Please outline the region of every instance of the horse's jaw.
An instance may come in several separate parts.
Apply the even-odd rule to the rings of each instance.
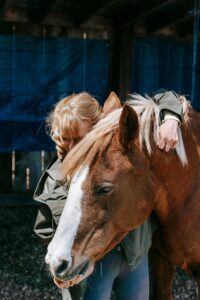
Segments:
[[[60,239],[60,243],[58,243],[58,240],[52,240],[48,247],[48,252],[46,256],[46,262],[54,279],[54,283],[60,288],[67,288],[77,284],[83,280],[90,275],[93,271],[96,261],[100,260],[103,256],[116,246],[124,237],[128,233],[124,231],[113,235],[113,231],[118,232],[114,225],[109,223],[106,227],[106,233],[102,230],[94,232],[93,230],[82,240],[76,241],[75,246],[71,248],[71,252],[67,252],[67,248],[63,246]],[[110,238],[105,239],[105,236],[109,236]]]

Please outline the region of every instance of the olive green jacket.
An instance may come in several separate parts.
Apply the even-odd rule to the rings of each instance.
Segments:
[[[161,89],[151,95],[155,103],[159,106],[160,114],[160,118],[162,121],[163,117],[163,112],[167,110],[173,114],[177,114],[176,115],[180,120],[181,122],[182,111],[183,109],[180,100],[179,101],[178,96],[175,92],[171,91],[167,91],[163,89]]]

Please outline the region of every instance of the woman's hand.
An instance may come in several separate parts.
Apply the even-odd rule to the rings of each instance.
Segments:
[[[178,134],[177,130],[178,128],[179,122],[173,119],[167,119],[161,125],[159,129],[159,138],[157,144],[158,147],[166,152],[167,152],[171,149],[175,148],[176,145],[178,141]]]

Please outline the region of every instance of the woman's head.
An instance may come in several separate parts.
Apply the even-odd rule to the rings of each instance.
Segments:
[[[50,128],[50,135],[53,140],[56,144],[57,153],[60,158],[63,158],[66,154],[79,140],[85,136],[85,135],[90,129],[99,119],[102,113],[102,109],[98,102],[92,96],[85,92],[80,93],[72,95],[62,99],[56,104],[54,109],[49,116],[47,120],[48,127]]]

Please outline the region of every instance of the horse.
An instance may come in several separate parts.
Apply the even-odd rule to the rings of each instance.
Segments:
[[[179,266],[186,271],[200,284],[200,141],[200,115],[187,104],[184,97],[180,98],[182,102],[184,111],[183,123],[179,129],[179,142],[175,150],[165,153],[156,147],[156,142],[159,132],[159,111],[153,100],[137,95],[122,107],[117,96],[113,92],[104,105],[105,116],[94,127],[69,153],[63,162],[61,171],[65,180],[70,180],[70,186],[67,200],[55,235],[48,247],[48,251],[45,259],[57,285],[67,282],[71,285],[77,284],[93,272],[95,263],[118,244],[129,232],[139,226],[150,216],[152,212],[156,215],[159,225],[153,236],[153,242],[150,256],[152,263],[154,299],[159,300],[172,300],[172,280],[175,270],[175,266]]]

